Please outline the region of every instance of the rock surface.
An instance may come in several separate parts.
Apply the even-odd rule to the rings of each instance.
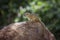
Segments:
[[[30,22],[22,22],[18,23],[14,23],[9,25],[5,27],[1,30],[0,31],[0,40],[55,40],[55,38],[53,34],[45,27],[43,27],[40,23],[36,22],[38,23]]]

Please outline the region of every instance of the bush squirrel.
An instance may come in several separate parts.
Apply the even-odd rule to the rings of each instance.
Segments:
[[[41,20],[37,15],[28,13],[25,13],[25,15],[28,19],[30,21],[40,22]]]

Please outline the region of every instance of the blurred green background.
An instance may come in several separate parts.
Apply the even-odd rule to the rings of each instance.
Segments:
[[[42,18],[41,19],[45,24],[47,28],[48,26],[48,28],[55,36],[57,40],[60,40],[60,0],[0,0],[0,29],[4,28],[2,27],[8,25],[9,24],[17,22],[26,21],[26,20],[23,16],[24,13],[27,12],[34,13],[40,15],[38,16]]]

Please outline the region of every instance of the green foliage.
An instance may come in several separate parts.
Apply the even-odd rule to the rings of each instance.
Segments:
[[[39,18],[40,16],[42,20],[52,33],[54,33],[57,39],[58,40],[60,40],[59,37],[59,35],[58,35],[60,32],[59,33],[60,27],[60,0],[47,0],[49,1],[43,0],[4,0],[6,1],[2,0],[0,1],[0,28],[3,28],[1,26],[3,26],[7,25],[11,23],[23,21],[27,21],[26,20],[23,16],[24,13],[27,12],[35,13],[39,15]],[[58,30],[58,31],[57,32],[57,30]]]

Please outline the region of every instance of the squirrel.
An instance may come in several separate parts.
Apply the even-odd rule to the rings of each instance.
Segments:
[[[40,22],[41,20],[37,15],[29,13],[25,13],[25,15],[28,19],[30,21]]]

